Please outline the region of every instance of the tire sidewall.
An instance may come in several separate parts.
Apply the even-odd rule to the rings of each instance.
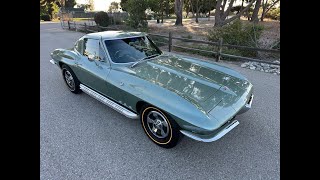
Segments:
[[[79,88],[80,83],[73,71],[67,66],[66,65],[62,65],[61,70],[62,68],[62,74],[64,81],[66,84],[69,90],[74,93],[79,93],[80,91],[80,86]],[[75,86],[74,90],[72,90],[66,81],[65,76],[65,72],[67,71],[71,73],[69,74],[71,74],[74,81]]]
[[[140,120],[144,131],[149,138],[150,139],[156,144],[162,147],[167,148],[171,148],[175,146],[178,142],[180,138],[179,128],[178,127],[176,123],[171,119],[172,118],[158,108],[157,108],[153,106],[147,105],[143,107],[140,113]],[[159,138],[154,135],[153,134],[148,127],[147,120],[147,116],[150,111],[156,111],[160,113],[166,120],[168,124],[169,129],[169,133],[167,137],[165,138]]]

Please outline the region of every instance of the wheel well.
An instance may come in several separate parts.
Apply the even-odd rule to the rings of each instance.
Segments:
[[[61,62],[58,63],[59,65],[61,69],[63,64],[65,64]]]
[[[139,115],[140,112],[142,107],[146,104],[149,104],[143,101],[138,101],[136,105],[136,110]]]

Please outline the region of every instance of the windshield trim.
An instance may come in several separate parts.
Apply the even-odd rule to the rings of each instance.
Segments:
[[[105,49],[106,49],[107,55],[110,60],[111,63],[117,65],[130,65],[136,62],[138,61],[136,61],[124,63],[118,63],[113,61],[109,53],[109,51],[105,43],[105,40],[114,40],[125,39],[129,38],[144,37],[148,39],[155,47],[160,53],[159,55],[162,55],[163,53],[154,43],[148,36],[149,35],[141,35],[137,36],[133,36],[121,38],[117,38],[109,39],[108,38],[102,39],[102,43]]]

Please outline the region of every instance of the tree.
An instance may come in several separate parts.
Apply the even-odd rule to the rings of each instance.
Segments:
[[[281,1],[279,0],[271,0],[270,4],[269,2],[268,4],[268,0],[262,0],[262,14],[260,20],[263,21],[265,16],[271,8],[272,8]]]
[[[143,28],[147,27],[147,20],[145,12],[147,8],[149,8],[148,0],[126,0],[128,1],[124,4],[123,4],[125,8],[129,15],[129,16],[126,22],[127,22],[128,25],[134,28],[143,27]]]
[[[87,4],[89,5],[89,10],[92,11],[94,10],[94,0],[87,0]]]
[[[58,12],[59,8],[58,5],[57,5],[55,0],[40,0],[40,15],[44,15],[46,14],[50,16],[50,20],[51,19],[53,18],[53,14]]]
[[[225,11],[225,7],[227,3],[227,0],[217,0],[216,7],[215,18],[215,22],[214,26],[216,27],[220,27],[233,21],[238,18],[245,12],[249,9],[256,0],[251,0],[248,5],[239,12],[239,13],[228,19],[225,19],[228,17],[232,7],[235,0],[230,0],[229,4],[227,9]]]
[[[112,12],[111,13],[118,11],[119,7],[119,3],[114,1],[112,2],[111,3],[109,7],[108,12]]]
[[[183,19],[182,15],[183,5],[183,0],[175,0],[175,8],[176,20],[175,25],[178,26],[183,26],[182,21],[182,17]]]
[[[126,8],[126,4],[128,0],[121,0],[120,3],[121,8],[123,11],[127,11]]]
[[[65,7],[69,8],[73,8],[76,4],[76,0],[65,0]]]
[[[215,0],[214,1],[212,0],[190,0],[190,5],[193,13],[196,13],[196,23],[198,23],[198,18],[200,14],[200,13],[204,14],[208,13],[209,18],[210,16],[210,11],[214,9],[215,7]]]
[[[261,4],[261,0],[256,0],[255,6],[253,12],[251,19],[251,22],[255,23],[259,23],[257,22],[259,21],[258,14]]]
[[[156,14],[154,14],[157,20],[157,24],[158,23],[160,22],[160,18],[161,16],[161,23],[163,23],[164,7],[164,3],[166,3],[162,0],[148,0],[148,2],[150,10],[154,12]]]

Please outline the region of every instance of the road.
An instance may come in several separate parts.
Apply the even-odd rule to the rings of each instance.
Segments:
[[[210,143],[204,143],[195,141],[186,137],[173,149],[164,149],[157,146],[149,140],[143,131],[139,121],[129,119],[87,95],[83,93],[77,95],[70,92],[63,81],[60,70],[49,62],[51,52],[56,48],[67,48],[72,47],[75,41],[84,34],[62,30],[59,23],[40,23],[40,146],[40,179],[156,179],[229,179],[233,180],[248,179],[280,179],[280,78],[276,75],[245,69],[233,64],[222,64],[235,69],[244,75],[253,83],[255,95],[252,109],[244,114],[236,116],[240,123],[237,127],[218,141]]]

